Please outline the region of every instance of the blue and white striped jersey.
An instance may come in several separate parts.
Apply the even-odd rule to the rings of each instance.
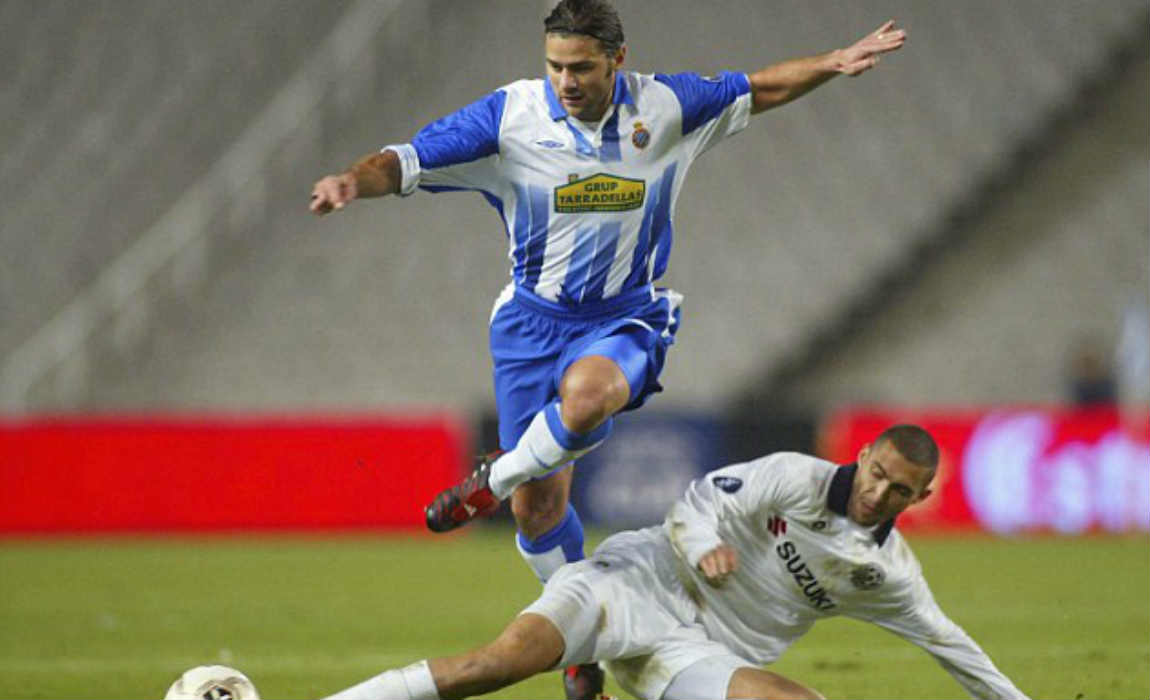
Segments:
[[[723,138],[741,131],[749,121],[751,103],[748,77],[739,73],[723,73],[710,79],[693,74],[649,75],[618,71],[612,104],[598,124],[588,124],[566,114],[547,80],[521,80],[505,86],[454,113],[424,127],[409,144],[386,147],[398,152],[403,174],[401,194],[410,194],[418,187],[429,191],[478,190],[500,213],[508,234],[513,283],[517,292],[525,291],[573,310],[647,287],[664,273],[672,243],[672,211],[688,169],[693,160]]]

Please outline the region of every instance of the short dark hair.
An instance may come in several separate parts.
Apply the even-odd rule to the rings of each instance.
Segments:
[[[584,35],[597,39],[607,55],[612,56],[625,44],[622,23],[615,8],[605,0],[560,0],[544,21],[545,33],[570,34]]]
[[[933,472],[937,467],[939,460],[939,448],[931,435],[925,430],[917,425],[905,424],[898,424],[890,427],[883,431],[874,442],[875,446],[888,442],[906,459],[914,464],[928,469]]]

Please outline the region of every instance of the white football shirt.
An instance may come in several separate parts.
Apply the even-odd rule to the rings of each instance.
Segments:
[[[1021,698],[1026,696],[997,669],[978,645],[940,610],[927,586],[918,561],[891,521],[872,528],[861,527],[845,515],[855,470],[799,453],[777,453],[746,463],[724,467],[696,480],[668,514],[663,527],[681,561],[680,575],[698,606],[708,636],[760,665],[773,662],[817,620],[840,614],[872,622],[897,634],[927,651],[975,698]],[[740,566],[723,587],[715,588],[707,584],[697,565],[702,556],[723,542],[735,548]]]
[[[598,123],[586,123],[567,115],[547,80],[521,80],[505,86],[454,113],[423,128],[409,144],[385,147],[399,154],[403,178],[400,194],[410,194],[418,187],[429,191],[478,190],[500,213],[508,236],[512,283],[516,289],[575,310],[629,292],[641,293],[665,272],[672,243],[672,212],[690,163],[718,141],[747,127],[751,105],[749,79],[742,73],[724,73],[709,79],[692,73],[647,75],[618,71],[611,105]]]

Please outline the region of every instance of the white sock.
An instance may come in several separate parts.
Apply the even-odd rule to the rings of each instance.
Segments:
[[[537,554],[529,552],[525,549],[520,541],[516,537],[516,545],[523,559],[536,575],[540,582],[545,584],[556,571],[568,562],[561,547],[557,546],[546,552]]]
[[[541,477],[595,448],[610,431],[612,420],[607,421],[587,435],[575,435],[562,425],[556,402],[537,413],[514,448],[497,459],[492,466],[488,485],[499,500],[506,499],[517,486],[533,478]],[[558,437],[553,433],[553,428],[563,433]],[[567,443],[566,448],[559,440]],[[552,415],[548,421],[548,412]]]
[[[441,700],[426,659],[400,669],[393,669],[371,678],[357,685],[329,696],[326,700]]]

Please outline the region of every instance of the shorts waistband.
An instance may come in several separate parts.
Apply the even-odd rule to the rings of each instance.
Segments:
[[[547,300],[519,287],[514,288],[514,299],[531,310],[556,318],[587,320],[620,315],[625,311],[649,303],[654,297],[653,286],[647,285],[606,299],[593,302],[586,302],[571,306]]]

